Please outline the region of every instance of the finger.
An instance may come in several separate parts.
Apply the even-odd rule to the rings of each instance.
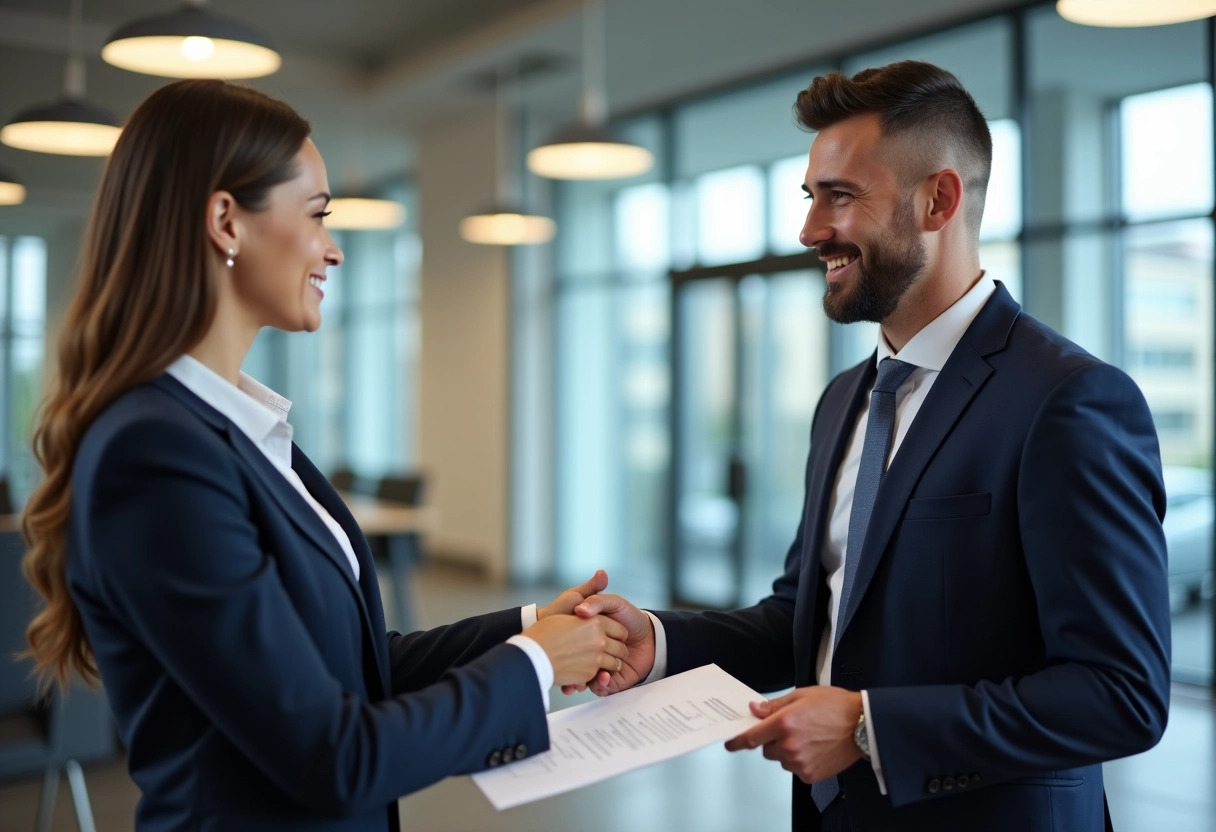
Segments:
[[[800,698],[797,695],[797,691],[791,691],[790,693],[754,704],[761,706],[765,711],[764,716],[774,713],[792,704]]]
[[[752,749],[763,746],[779,738],[783,734],[776,720],[766,719],[727,742],[726,747],[727,751],[734,751],[748,749]]]
[[[604,647],[604,651],[619,659],[624,659],[628,657],[629,653],[628,645],[620,641],[609,639]]]
[[[613,673],[619,672],[623,666],[623,660],[609,652],[604,652],[599,655],[598,664],[601,669]]]
[[[599,619],[603,628],[602,632],[610,638],[623,642],[627,640],[629,636],[629,631],[624,625],[610,618],[602,617]]]
[[[586,618],[599,614],[609,615],[620,612],[629,608],[629,603],[619,596],[610,594],[596,594],[587,598],[575,608],[575,613]]]

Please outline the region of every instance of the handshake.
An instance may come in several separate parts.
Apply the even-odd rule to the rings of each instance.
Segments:
[[[655,635],[649,616],[619,596],[602,593],[608,583],[608,575],[600,569],[585,584],[564,591],[551,603],[537,609],[537,622],[522,633],[537,642],[544,650],[553,666],[555,683],[567,694],[591,688],[600,697],[626,689],[646,678],[653,666],[655,654]]]

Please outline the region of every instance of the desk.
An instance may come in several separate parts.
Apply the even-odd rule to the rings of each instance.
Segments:
[[[434,526],[434,509],[348,493],[340,493],[361,531],[372,545],[373,552],[382,552],[388,561],[392,585],[392,591],[386,614],[386,626],[405,632],[412,630],[412,621],[409,613],[413,570],[420,557],[418,536]]]

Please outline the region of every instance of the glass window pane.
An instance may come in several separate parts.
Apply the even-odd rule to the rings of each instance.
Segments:
[[[1212,473],[1213,419],[1213,328],[1212,255],[1214,239],[1209,219],[1132,227],[1123,235],[1125,368],[1141,387],[1150,406],[1158,432],[1167,489],[1166,533],[1173,618],[1173,672],[1176,678],[1208,684],[1212,679],[1213,510]]]
[[[799,234],[806,218],[810,203],[805,197],[805,193],[802,189],[809,158],[805,152],[776,162],[769,168],[770,209],[769,248],[775,254],[800,253],[806,249],[799,240]]]
[[[993,154],[991,174],[985,200],[985,207],[980,232],[980,240],[1008,239],[1017,236],[1022,226],[1021,173],[1021,135],[1019,125],[1010,118],[989,122],[993,145]]]
[[[697,227],[697,261],[702,264],[716,264],[751,260],[761,257],[765,252],[766,234],[764,224],[765,178],[761,168],[754,166],[744,166],[703,175],[696,181],[695,192]]]
[[[615,212],[616,258],[621,270],[632,272],[640,271],[665,273],[670,264],[670,200],[667,186],[660,183],[651,183],[624,188],[616,195]]]
[[[1208,84],[1201,83],[1130,96],[1121,101],[1119,112],[1122,164],[1122,205],[1124,215],[1134,221],[1188,213],[1207,214],[1213,207],[1213,134],[1212,91]]]
[[[12,323],[15,332],[30,335],[42,335],[45,318],[46,281],[46,262],[47,254],[45,240],[37,237],[18,237],[13,245],[12,260],[13,273],[12,290]]]
[[[1132,95],[1202,82],[1207,76],[1204,59],[1206,22],[1126,29],[1085,26],[1067,22],[1048,4],[1027,13],[1029,112],[1024,139],[1028,144],[1030,163],[1029,215],[1035,227],[1063,222],[1101,219],[1117,214],[1123,201],[1111,172],[1120,170],[1119,143],[1119,102]],[[1155,125],[1160,140],[1174,130]],[[1180,166],[1187,176],[1200,176],[1198,170]],[[1211,182],[1210,163],[1204,164],[1206,181]],[[1204,133],[1210,137],[1210,122]]]
[[[616,287],[599,284],[573,287],[557,296],[557,567],[562,579],[579,583],[596,568],[607,568],[618,591],[632,590],[657,601],[664,598],[667,494],[669,464],[669,288],[665,282]]]
[[[621,252],[618,247],[623,231],[616,231],[616,222],[622,218],[618,208],[618,193],[652,183],[661,183],[663,135],[662,122],[656,117],[644,117],[614,126],[625,140],[646,147],[655,155],[656,163],[646,174],[626,180],[559,181],[554,186],[555,203],[560,207],[557,219],[559,231],[554,243],[559,280],[604,280],[624,265],[617,259]],[[656,252],[651,250],[652,263]]]
[[[807,69],[729,93],[712,96],[680,107],[674,116],[676,178],[692,178],[703,173],[746,164],[763,164],[799,153],[806,154],[810,137],[798,127],[793,110],[797,94],[827,69]]]

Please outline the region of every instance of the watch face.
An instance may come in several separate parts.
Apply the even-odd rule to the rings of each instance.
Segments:
[[[871,759],[871,754],[867,727],[863,715],[859,720],[854,732],[854,739],[857,746],[866,760]]]

